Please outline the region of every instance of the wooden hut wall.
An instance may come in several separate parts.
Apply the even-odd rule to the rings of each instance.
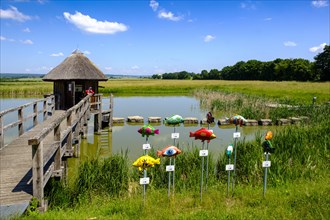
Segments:
[[[64,99],[64,92],[65,88],[64,81],[54,81],[54,87],[55,103],[55,110],[64,109],[65,104]]]

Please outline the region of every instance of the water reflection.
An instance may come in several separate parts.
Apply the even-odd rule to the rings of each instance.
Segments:
[[[163,118],[177,114],[183,117],[197,117],[199,120],[204,119],[208,110],[201,110],[198,100],[193,97],[181,96],[176,97],[115,97],[114,102],[114,117],[121,117],[126,119],[129,116],[140,116],[144,117],[144,122],[147,123],[149,117],[155,116]],[[146,143],[146,139],[137,132],[143,124],[126,123],[114,125],[109,145],[114,153],[119,153],[128,149],[130,160],[134,160],[144,153],[142,146]],[[214,154],[214,158],[217,158],[219,154],[223,153],[228,145],[233,143],[233,134],[235,131],[235,126],[222,126],[214,125],[209,128],[216,134],[217,138],[211,141],[209,145],[209,150]],[[171,126],[167,126],[162,123],[150,124],[161,131],[159,135],[149,136],[149,143],[154,150],[160,150],[168,145],[173,145],[174,140],[170,138],[175,129]],[[183,151],[189,147],[196,147],[201,148],[202,142],[189,137],[189,132],[198,130],[202,127],[198,124],[192,125],[182,125],[176,127],[176,133],[179,133],[179,139],[175,142]],[[89,151],[94,151],[93,155],[97,155],[101,157],[107,156],[106,153],[100,153],[99,147],[100,135],[92,135],[93,123],[92,118],[89,122],[89,134],[87,140],[82,148],[89,148]],[[245,138],[247,140],[253,139],[257,131],[266,132],[267,127],[254,126],[256,127],[243,127],[239,128],[241,135],[241,139]],[[82,159],[90,157],[91,153],[86,153],[87,157],[82,156]],[[108,106],[109,101],[105,99],[103,103]]]
[[[197,117],[199,120],[204,119],[208,110],[201,109],[199,101],[193,97],[184,96],[154,97],[114,97],[114,117],[121,117],[126,119],[129,116],[143,116],[146,124],[149,116],[156,116],[163,118],[177,114],[183,117]],[[136,131],[144,124],[129,124],[126,122],[123,124],[115,125],[112,132],[107,133],[107,135],[94,135],[93,130],[93,116],[88,125],[88,135],[86,140],[82,140],[81,149],[81,159],[84,160],[97,157],[107,157],[114,153],[119,153],[128,149],[130,159],[134,160],[143,154],[142,145],[147,141]],[[209,150],[217,156],[225,150],[228,145],[233,142],[233,133],[236,130],[234,126],[216,126],[211,126],[217,138],[211,141],[209,145]],[[172,126],[165,126],[163,123],[151,124],[160,131],[160,135],[150,136],[149,143],[154,150],[159,150],[168,145],[172,145],[171,133],[175,132]],[[189,137],[189,132],[198,130],[201,126],[197,125],[182,125],[176,127],[176,133],[179,133],[179,138],[176,142],[179,147],[183,150],[188,147],[196,147],[201,148],[202,142]],[[38,98],[20,99],[14,99],[1,99],[0,111],[5,109],[14,107],[31,102]],[[256,127],[243,127],[238,130],[241,132],[241,139],[245,138],[248,140],[253,139],[255,134],[259,130],[264,133],[269,127],[254,126]],[[13,139],[17,133],[17,128],[14,128],[5,133],[6,142]],[[105,109],[110,105],[108,97],[103,99],[103,108]],[[7,121],[17,120],[17,115],[14,114],[7,119]],[[31,114],[32,109],[27,109],[24,114]],[[109,141],[106,143],[101,143],[106,137]],[[79,159],[74,158],[75,162],[70,163],[76,163]],[[29,121],[27,127],[31,126]]]

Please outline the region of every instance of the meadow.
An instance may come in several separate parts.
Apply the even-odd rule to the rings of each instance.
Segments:
[[[330,86],[330,82],[303,82],[287,81],[283,82],[265,81],[236,81],[214,80],[164,80],[142,79],[110,79],[105,82],[100,82],[99,92],[105,94],[113,94],[116,96],[142,95],[140,96],[157,95],[192,95],[195,90],[204,90],[219,91],[231,93],[243,93],[247,95],[256,95],[260,97],[264,97],[278,100],[284,103],[290,102],[293,103],[308,104],[312,103],[313,97],[317,97],[317,103],[329,102]],[[53,82],[44,82],[39,79],[19,79],[14,81],[0,81],[0,97],[34,96],[41,95],[48,93],[52,93],[53,89]]]
[[[264,157],[261,145],[264,139],[264,134],[256,133],[253,141],[240,140],[237,145],[237,173],[234,191],[227,192],[227,173],[224,168],[228,161],[226,154],[210,155],[208,187],[203,189],[203,199],[200,195],[201,159],[198,154],[200,142],[196,142],[196,146],[178,146],[184,152],[176,158],[175,173],[175,194],[168,198],[167,194],[168,178],[165,166],[169,163],[168,159],[162,158],[161,163],[148,171],[151,181],[147,188],[146,201],[142,197],[143,188],[139,184],[140,172],[129,163],[126,152],[103,159],[93,159],[81,163],[76,176],[66,183],[59,181],[51,181],[46,194],[49,204],[49,210],[45,213],[39,213],[36,209],[37,201],[33,201],[25,215],[14,217],[14,219],[330,219],[330,184],[330,156],[329,151],[330,135],[330,108],[328,104],[330,91],[330,83],[267,82],[255,81],[196,81],[133,79],[116,79],[101,83],[100,92],[118,95],[193,95],[200,98],[202,104],[211,109],[216,115],[220,112],[234,112],[262,116],[275,114],[287,116],[293,114],[305,115],[309,119],[297,125],[292,125],[273,130],[274,136],[272,140],[276,152],[269,157],[273,164],[269,167],[267,193],[263,199],[263,172],[262,163]],[[52,84],[36,81],[26,82],[15,82],[6,88],[13,90],[8,95],[26,91],[39,85],[51,92]],[[296,111],[281,107],[278,113],[265,108],[261,105],[268,102],[298,105]],[[317,97],[316,107],[311,105],[313,96]],[[151,151],[149,155],[156,157],[155,151]],[[0,91],[4,91],[1,85]]]

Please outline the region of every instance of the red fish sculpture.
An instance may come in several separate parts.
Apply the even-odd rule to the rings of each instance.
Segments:
[[[216,138],[216,135],[213,133],[214,132],[205,128],[202,128],[194,132],[190,132],[190,133],[189,137],[195,137],[195,141],[196,139],[200,139],[203,143],[206,139],[209,144],[210,140]]]
[[[163,150],[157,151],[157,153],[158,157],[162,156],[165,157],[173,157],[171,156],[177,157],[175,156],[181,153],[181,150],[179,149],[175,146],[168,146],[162,149]]]

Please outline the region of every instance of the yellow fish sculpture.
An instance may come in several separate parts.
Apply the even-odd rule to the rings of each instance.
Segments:
[[[146,155],[139,157],[133,164],[133,166],[138,167],[140,171],[144,169],[146,169],[150,167],[154,167],[155,164],[160,164],[160,158],[155,159],[152,157],[148,155]]]

